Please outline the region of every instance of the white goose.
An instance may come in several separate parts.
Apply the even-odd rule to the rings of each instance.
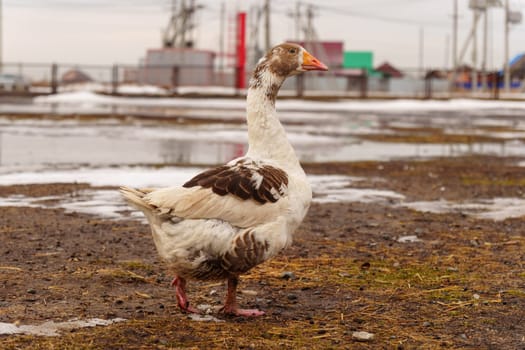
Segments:
[[[275,101],[277,93],[285,79],[289,76],[312,70],[327,70],[326,66],[298,45],[285,43],[273,48],[259,61],[251,78],[247,96],[247,116],[249,148],[246,155],[231,161],[225,165],[205,171],[191,179],[182,186],[157,189],[135,189],[122,187],[121,192],[131,205],[144,212],[150,224],[154,241],[159,254],[176,274],[171,285],[175,287],[178,304],[183,311],[199,313],[196,309],[190,306],[185,289],[187,279],[228,279],[227,297],[222,311],[227,314],[242,316],[257,316],[265,313],[255,309],[240,309],[235,298],[239,275],[274,256],[291,243],[293,233],[302,221],[310,205],[312,196],[311,187],[280,122],[276,116]]]

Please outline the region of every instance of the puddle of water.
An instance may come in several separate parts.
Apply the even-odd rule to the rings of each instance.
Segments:
[[[114,125],[114,120],[103,123],[41,122],[35,121],[30,125],[27,120],[19,123],[5,120],[0,123],[0,165],[73,164],[107,165],[140,164],[221,164],[244,154],[247,150],[247,133],[244,125],[211,124],[201,125],[183,125],[168,127],[135,124],[131,125]],[[294,126],[288,136],[295,148],[299,158],[305,161],[338,161],[347,159],[345,145],[350,141],[346,134],[339,135],[313,134],[299,126]],[[333,130],[335,126],[328,126],[329,130]]]
[[[99,326],[107,326],[116,323],[127,321],[122,318],[118,318],[106,320],[102,319],[94,318],[93,319],[83,320],[74,319],[66,322],[60,322],[48,321],[38,325],[20,325],[0,322],[0,335],[24,334],[42,336],[56,336],[60,335],[60,332],[83,328],[87,328]]]
[[[221,164],[243,154],[247,148],[246,128],[244,124],[245,103],[244,99],[120,98],[98,95],[86,92],[37,98],[34,104],[15,106],[15,113],[27,108],[32,113],[115,113],[125,115],[162,116],[174,120],[185,117],[211,119],[214,123],[160,126],[151,121],[125,123],[111,118],[80,122],[75,120],[56,121],[31,119],[27,120],[0,118],[0,165],[76,164],[103,165],[166,164]],[[525,124],[512,113],[524,111],[524,103],[491,102],[469,100],[441,101],[360,101],[322,102],[283,100],[278,103],[279,115],[301,161],[310,162],[378,160],[383,161],[400,158],[450,157],[473,154],[487,154],[501,156],[525,156],[525,145],[520,141],[525,135]],[[411,128],[440,128],[446,133],[483,135],[500,138],[503,142],[463,144],[413,144],[360,141],[359,135],[409,133]],[[504,127],[499,132],[482,129],[487,126]],[[6,112],[7,106],[0,106],[0,111]],[[408,130],[395,131],[396,127]]]
[[[0,124],[0,166],[54,164],[124,165],[145,164],[222,164],[245,153],[247,149],[246,131],[243,126],[211,125],[204,127],[186,127],[166,128],[136,125],[127,126],[117,125],[93,125],[63,124],[58,126],[47,123],[36,126],[29,126],[25,123],[18,125],[12,122],[10,126]],[[451,157],[472,154],[488,154],[502,156],[525,156],[525,148],[522,142],[512,141],[512,137],[521,136],[516,133],[507,133],[500,136],[506,140],[499,143],[447,144],[414,144],[359,141],[347,131],[334,132],[335,126],[327,126],[327,130],[319,129],[317,134],[313,134],[312,126],[294,126],[289,138],[296,150],[298,157],[304,162],[389,160],[403,158]],[[366,132],[367,126],[360,131]]]
[[[120,220],[121,219],[133,219],[144,220],[144,216],[139,211],[133,211],[125,217],[120,213],[124,211],[127,212],[131,209],[124,200],[117,190],[81,190],[73,196],[69,195],[37,197],[31,197],[19,195],[15,195],[7,197],[0,197],[0,207],[5,206],[30,207],[36,208],[53,209],[57,208],[64,209],[68,212],[74,212],[91,215],[108,219]]]
[[[406,198],[402,195],[392,191],[358,188],[351,188],[350,186],[354,183],[365,180],[364,178],[344,176],[333,176],[309,176],[313,189],[313,201],[319,203],[355,202],[367,203],[378,202],[398,202]]]
[[[93,169],[89,168],[33,171],[0,174],[0,185],[47,183],[88,183],[94,186],[164,187],[181,185],[203,169],[197,168],[169,167],[158,169],[143,167],[122,167],[120,168],[103,168]],[[130,209],[117,190],[97,189],[93,190],[82,190],[72,195],[37,197],[29,197],[18,195],[0,198],[0,206],[22,206],[46,208],[62,208],[70,212],[78,212],[113,219],[123,219],[122,212]],[[405,197],[392,191],[356,188],[350,188],[351,184],[362,181],[362,178],[336,175],[311,175],[307,177],[312,185],[314,202],[322,203],[345,202],[399,202]],[[133,212],[130,218],[143,218],[138,212]]]
[[[422,212],[441,213],[450,213],[450,212],[466,214],[481,219],[488,219],[496,221],[501,221],[510,218],[516,218],[525,216],[525,199],[519,198],[494,198],[492,199],[487,199],[470,202],[452,202],[444,200],[436,201],[425,201],[405,203],[400,205]]]
[[[364,141],[343,146],[344,151],[347,155],[347,161],[387,161],[395,159],[408,158],[456,157],[466,155],[479,154],[501,156],[525,156],[525,148],[523,142],[507,141],[499,143],[483,143],[461,144],[413,144]]]

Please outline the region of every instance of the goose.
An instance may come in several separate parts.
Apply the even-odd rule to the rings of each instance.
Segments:
[[[272,48],[258,63],[249,82],[247,97],[248,150],[246,154],[221,166],[204,171],[180,186],[155,189],[136,189],[122,186],[119,191],[131,205],[144,213],[150,225],[155,246],[160,256],[175,275],[171,284],[174,288],[178,305],[183,312],[199,314],[199,310],[190,305],[186,292],[186,284],[188,279],[207,280],[227,280],[227,293],[224,305],[220,311],[227,315],[242,316],[259,316],[265,313],[257,309],[240,309],[236,299],[236,292],[240,275],[274,256],[291,244],[293,234],[307,213],[312,199],[311,187],[295,153],[277,116],[275,108],[276,95],[287,77],[307,71],[328,70],[326,66],[301,46],[290,43],[283,43]]]

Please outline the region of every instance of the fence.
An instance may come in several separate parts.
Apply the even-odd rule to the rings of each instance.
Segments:
[[[121,64],[107,65],[52,64],[32,63],[4,63],[1,67],[3,74],[11,74],[23,77],[30,82],[28,92],[32,94],[46,94],[87,89],[104,93],[126,95],[163,95],[192,94],[236,95],[244,93],[235,86],[237,70],[232,66],[221,67],[190,65],[173,66],[169,65],[142,66]],[[450,81],[431,74],[425,74],[413,69],[405,69],[403,78],[389,78],[385,76],[368,75],[366,71],[345,71],[336,69],[328,72],[316,72],[292,77],[285,82],[281,94],[285,96],[351,97],[364,98],[427,98],[472,97],[498,98],[500,94],[497,83],[490,89],[472,92],[469,86],[458,86],[452,91]],[[514,87],[512,97],[524,98],[524,85],[519,83]],[[8,94],[13,92],[0,88],[0,94]],[[248,82],[250,73],[245,74]]]

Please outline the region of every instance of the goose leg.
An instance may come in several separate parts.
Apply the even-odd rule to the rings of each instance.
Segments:
[[[236,293],[238,282],[238,277],[230,277],[228,279],[226,300],[223,309],[222,307],[222,312],[229,315],[242,316],[250,317],[261,316],[265,314],[265,312],[257,309],[240,309],[237,302],[236,297]]]
[[[200,311],[190,306],[190,304],[186,294],[186,281],[183,277],[175,276],[170,285],[175,288],[178,305],[183,312],[192,313],[200,313]]]

